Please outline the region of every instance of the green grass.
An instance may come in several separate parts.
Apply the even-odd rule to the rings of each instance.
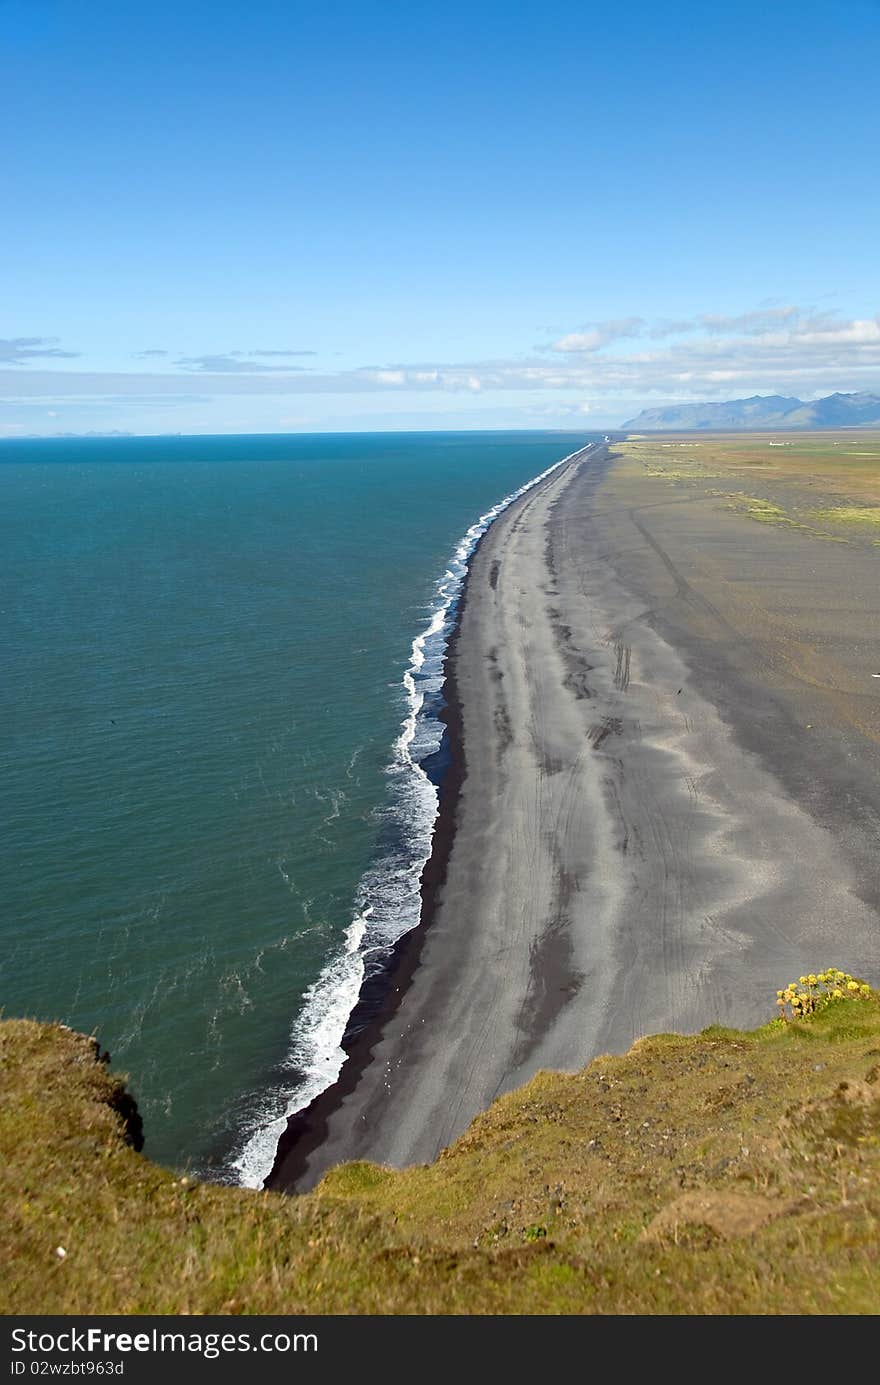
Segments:
[[[848,539],[835,534],[828,533],[826,529],[818,528],[815,523],[807,524],[788,513],[782,506],[767,499],[738,493],[711,492],[725,497],[727,508],[757,522],[796,530],[811,537],[833,542],[846,543]],[[824,511],[812,511],[810,517],[815,520],[820,520],[831,512]]]
[[[870,526],[880,529],[880,506],[838,506],[823,510],[818,510],[814,512],[817,519],[843,524],[852,524]]]
[[[747,434],[683,435],[677,438],[634,436],[615,446],[614,454],[630,476],[648,478],[697,500],[704,497],[746,518],[773,527],[797,531],[806,537],[838,543],[877,543],[871,532],[880,529],[880,433],[844,433],[837,434],[759,435]],[[707,482],[728,482],[728,487],[708,486]],[[751,495],[753,485],[769,493]]]
[[[869,1000],[837,1002],[808,1022],[771,1024],[751,1034],[714,1028],[695,1038],[666,1035],[644,1040],[623,1057],[600,1058],[578,1075],[544,1074],[496,1103],[433,1165],[397,1172],[354,1163],[332,1171],[313,1194],[293,1198],[189,1182],[134,1152],[123,1083],[97,1061],[95,1042],[61,1028],[17,1020],[1,1023],[0,1194],[4,1210],[0,1252],[8,1268],[0,1288],[0,1306],[6,1313],[743,1313],[870,1313],[880,1300],[880,1003],[874,993]]]
[[[731,496],[731,507],[737,509],[758,522],[787,525],[793,527],[801,527],[786,514],[782,507],[765,499],[745,495]]]

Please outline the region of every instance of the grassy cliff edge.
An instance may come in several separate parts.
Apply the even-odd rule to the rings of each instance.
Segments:
[[[121,1080],[106,1068],[95,1041],[58,1026],[11,1020],[0,1023],[0,1194],[4,1208],[0,1254],[8,1268],[0,1288],[0,1310],[6,1313],[352,1313],[856,1314],[877,1312],[880,1300],[880,997],[834,1003],[817,1015],[748,1032],[710,1029],[697,1036],[660,1035],[640,1041],[624,1056],[599,1058],[579,1074],[540,1073],[524,1088],[497,1100],[435,1164],[399,1171],[352,1163],[332,1171],[312,1194],[291,1198],[200,1183],[153,1164],[139,1152],[138,1116]]]

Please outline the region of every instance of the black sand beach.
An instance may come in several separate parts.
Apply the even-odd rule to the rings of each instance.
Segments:
[[[600,1052],[622,1051],[639,1035],[664,1030],[693,1031],[713,1022],[752,1025],[765,1018],[777,987],[804,971],[831,964],[880,980],[880,875],[876,850],[880,817],[880,748],[874,738],[880,649],[877,549],[840,549],[718,509],[703,493],[679,493],[622,465],[601,447],[566,465],[509,508],[491,527],[472,560],[462,618],[448,661],[448,726],[455,764],[445,783],[433,857],[425,871],[423,924],[400,944],[389,974],[350,1027],[349,1060],[338,1083],[288,1125],[268,1187],[310,1188],[328,1167],[351,1158],[401,1165],[433,1159],[494,1097],[544,1068],[578,1069]]]

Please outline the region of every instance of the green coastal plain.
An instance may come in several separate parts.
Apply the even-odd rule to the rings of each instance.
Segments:
[[[694,601],[673,600],[669,614],[675,638],[703,641],[696,661],[704,660],[707,644],[722,648],[731,675],[747,662],[752,682],[782,697],[795,711],[806,740],[820,732],[853,737],[838,753],[841,759],[868,757],[876,773],[880,743],[880,699],[873,676],[878,670],[877,568],[880,546],[880,430],[852,429],[826,432],[632,434],[614,447],[615,459],[602,493],[605,532],[620,557],[619,576],[646,591],[693,593]],[[655,553],[631,556],[636,523],[648,528]],[[676,573],[670,586],[670,553]]]
[[[631,436],[616,450],[644,475],[701,493],[717,505],[761,522],[797,529],[813,537],[838,542],[880,543],[880,432],[847,431],[789,436],[783,434]]]

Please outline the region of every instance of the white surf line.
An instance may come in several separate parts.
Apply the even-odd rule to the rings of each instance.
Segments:
[[[279,1090],[266,1094],[266,1110],[255,1113],[256,1123],[228,1170],[241,1186],[260,1188],[274,1163],[278,1142],[290,1119],[336,1081],[347,1057],[340,1044],[360,994],[370,952],[384,952],[418,924],[421,912],[421,874],[430,857],[439,806],[439,793],[420,763],[440,747],[444,726],[434,718],[420,718],[427,694],[441,692],[445,678],[443,662],[459,598],[473,553],[488,528],[509,506],[569,462],[580,458],[600,444],[590,443],[559,460],[485,512],[464,534],[436,588],[432,613],[423,631],[412,641],[410,661],[402,680],[409,706],[396,742],[389,773],[398,776],[396,811],[410,834],[406,861],[396,854],[380,859],[363,877],[357,892],[354,918],[343,934],[343,949],[325,965],[315,982],[306,991],[303,1007],[292,1027],[285,1066],[300,1079],[283,1095],[284,1113],[278,1115]]]

